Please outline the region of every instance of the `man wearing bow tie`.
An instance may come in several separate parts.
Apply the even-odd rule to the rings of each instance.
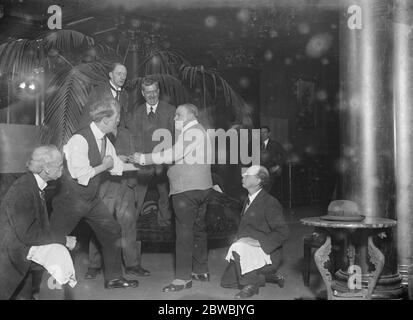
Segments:
[[[68,234],[73,230],[81,219],[85,219],[92,229],[101,245],[105,270],[105,288],[125,288],[138,286],[138,280],[127,280],[122,277],[121,258],[121,229],[118,222],[114,219],[101,199],[99,193],[103,173],[108,172],[112,175],[121,176],[123,172],[138,170],[132,164],[123,162],[127,158],[123,156],[118,156],[113,145],[107,137],[108,133],[114,133],[119,124],[120,110],[120,104],[114,99],[105,98],[91,105],[90,115],[92,120],[88,126],[83,128],[73,135],[63,148],[66,164],[62,179],[60,191],[53,201],[53,213],[51,217],[51,228],[63,234]]]
[[[56,180],[61,177],[63,166],[63,159],[61,154],[54,145],[39,146],[34,150],[28,163],[29,172],[24,174],[14,182],[3,199],[0,209],[0,300],[13,298],[20,299],[32,299],[32,281],[35,272],[39,271],[39,266],[26,258],[31,247],[52,244],[61,244],[70,249],[74,248],[77,240],[73,237],[69,237],[62,233],[56,233],[50,227],[46,204],[44,197],[44,191],[49,181]]]
[[[241,287],[241,291],[235,295],[235,299],[244,299],[259,293],[259,286],[264,286],[266,282],[275,283],[282,287],[284,284],[284,278],[276,272],[282,262],[282,251],[283,245],[287,239],[289,231],[284,218],[281,204],[264,190],[264,187],[269,180],[269,173],[265,167],[254,165],[247,169],[242,176],[242,186],[248,190],[248,195],[241,213],[241,219],[237,234],[237,240],[233,243],[229,249],[226,259],[230,262],[225,271],[221,279],[221,286],[225,288],[237,288]]]
[[[104,97],[116,99],[119,103],[121,107],[120,114],[120,120],[119,127],[124,127],[128,112],[128,94],[123,88],[127,75],[127,70],[125,66],[118,62],[114,62],[111,66],[110,70],[108,74],[109,78],[107,82],[104,83],[93,88],[88,97],[88,99],[84,106],[80,121],[77,128],[80,129],[85,127],[89,125],[91,120],[90,115],[90,109],[91,105],[97,101],[106,98]]]
[[[126,126],[131,132],[135,141],[135,151],[142,153],[151,153],[159,141],[153,141],[152,136],[157,129],[167,129],[174,137],[174,125],[175,107],[159,99],[160,94],[159,83],[149,77],[145,77],[142,81],[141,86],[141,91],[146,103],[138,106],[128,118],[126,122]],[[160,164],[146,167],[139,171],[137,184],[135,188],[137,203],[137,215],[141,212],[149,185],[155,185],[159,194],[157,222],[159,226],[164,227],[170,226],[172,213],[169,200],[168,191],[168,180],[166,176],[166,172],[167,166]]]

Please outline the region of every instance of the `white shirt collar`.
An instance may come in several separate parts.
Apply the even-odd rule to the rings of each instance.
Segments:
[[[102,140],[105,135],[96,125],[95,122],[92,121],[90,125],[90,127],[92,131],[93,134],[97,140]]]
[[[35,173],[33,174],[36,180],[38,186],[40,190],[44,190],[46,187],[47,186],[47,182],[42,179],[38,174]]]
[[[182,132],[182,133],[191,127],[199,123],[198,122],[195,118],[195,120],[193,120],[188,123],[183,127]]]
[[[149,114],[151,108],[152,108],[154,113],[155,113],[158,105],[159,104],[159,100],[158,103],[157,103],[154,105],[150,105],[147,103],[146,102],[147,114]]]
[[[264,141],[265,147],[266,147],[269,141],[269,138],[268,138]]]
[[[112,87],[117,89],[115,90],[117,91],[121,91],[122,89],[123,88],[116,86],[110,79],[109,82],[111,86],[111,90],[114,91],[112,88]]]
[[[253,194],[252,195],[248,195],[250,201],[250,205],[251,204],[258,194],[262,189],[262,188],[260,189]]]

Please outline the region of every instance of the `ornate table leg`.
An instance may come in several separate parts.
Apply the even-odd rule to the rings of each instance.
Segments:
[[[371,299],[373,291],[376,285],[378,279],[383,269],[384,264],[385,262],[385,258],[384,256],[378,248],[374,245],[373,238],[374,237],[370,236],[368,238],[368,253],[370,257],[370,262],[375,266],[375,270],[372,273],[372,277],[370,281],[369,282],[367,294],[366,298]]]
[[[329,270],[325,267],[325,263],[330,260],[330,255],[332,246],[331,243],[331,239],[329,235],[327,235],[325,243],[316,251],[314,255],[315,263],[319,271],[326,286],[327,290],[328,300],[332,300],[333,296],[332,287],[332,276]]]

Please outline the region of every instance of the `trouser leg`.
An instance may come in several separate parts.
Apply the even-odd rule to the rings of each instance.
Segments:
[[[149,183],[151,178],[150,176],[142,175],[142,177],[138,176],[137,183],[135,187],[135,194],[136,208],[138,215],[141,213],[146,195]]]
[[[126,267],[133,267],[141,264],[141,242],[137,240],[137,227],[138,213],[135,207],[135,196],[133,190],[124,185],[122,191],[120,200],[117,204],[116,209],[116,217],[121,229],[122,254],[125,266]]]
[[[197,190],[193,191],[189,191],[173,195],[172,197],[173,205],[175,213],[176,225],[176,279],[190,280],[192,271],[193,261],[195,260],[199,271],[199,273],[207,272],[207,257],[206,240],[206,235],[201,233],[205,232],[205,228],[200,228],[201,222],[198,222],[197,231],[197,238],[194,242],[194,225],[199,213],[205,212],[200,209],[205,202],[209,193],[209,190]],[[196,248],[195,259],[194,258],[194,246],[196,243]]]
[[[167,182],[165,181],[161,181],[156,184],[159,195],[158,206],[158,225],[162,226],[166,226],[170,225],[172,216],[172,212],[170,207],[169,196],[169,186]]]
[[[208,256],[207,243],[206,220],[206,209],[207,211],[206,195],[205,198],[200,200],[196,217],[194,223],[194,237],[193,262],[193,272],[197,274],[208,273]]]
[[[241,286],[250,285],[260,286],[264,281],[263,277],[259,275],[257,270],[255,270],[242,274],[240,264],[240,257],[238,253],[234,252],[233,251],[233,255],[235,264],[235,269],[237,273],[237,276],[239,280],[239,283]]]
[[[102,248],[103,259],[105,270],[105,280],[109,280],[118,278],[122,276],[121,259],[121,230],[119,225],[109,213],[107,208],[101,200],[97,199],[94,204],[94,205],[85,218],[87,222],[91,227],[95,234]]]
[[[109,215],[113,217],[115,211],[116,193],[117,190],[116,187],[117,184],[107,179],[102,183],[100,187],[99,192],[100,197],[107,208]],[[102,261],[101,248],[99,242],[94,234],[89,241],[89,268],[93,268],[98,269],[102,268]]]
[[[236,267],[235,263],[232,259],[229,264],[227,266],[221,278],[221,286],[225,288],[238,288],[239,283],[238,282]]]
[[[88,264],[89,268],[93,268],[98,269],[102,268],[102,259],[100,251],[100,246],[95,236],[93,234],[89,242],[89,251],[88,255],[89,259],[89,263]]]

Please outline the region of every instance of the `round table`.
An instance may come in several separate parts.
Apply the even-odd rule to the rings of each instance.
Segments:
[[[316,227],[326,235],[326,241],[314,254],[315,263],[326,285],[328,299],[335,300],[358,299],[371,299],[374,289],[382,271],[385,262],[385,258],[383,254],[373,242],[373,237],[378,236],[383,239],[387,237],[387,231],[398,223],[394,220],[383,218],[367,217],[361,221],[338,221],[324,220],[319,217],[302,218],[300,221],[305,225]],[[346,284],[346,288],[337,284],[325,264],[329,261],[333,245],[344,245],[345,250],[344,254],[348,260],[347,269],[349,276]],[[370,265],[374,266],[375,270],[370,270]],[[362,282],[367,284],[362,286]]]

